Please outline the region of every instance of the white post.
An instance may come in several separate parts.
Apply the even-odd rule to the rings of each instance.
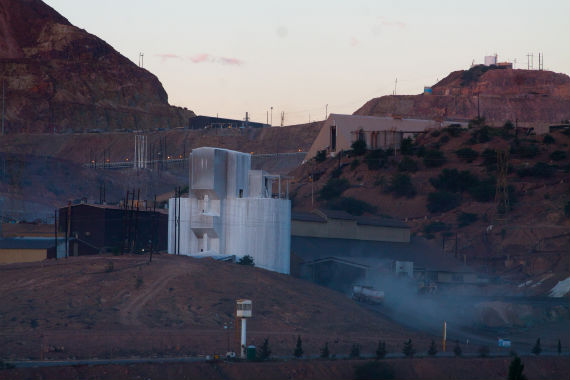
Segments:
[[[246,318],[242,318],[241,321],[242,325],[241,326],[241,358],[246,360]]]

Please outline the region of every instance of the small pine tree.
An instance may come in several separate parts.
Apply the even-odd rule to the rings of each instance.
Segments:
[[[351,358],[359,358],[360,356],[360,345],[358,344],[353,344],[351,348],[351,350],[349,356]]]
[[[408,340],[408,341],[404,343],[403,349],[402,351],[406,357],[413,357],[416,351],[415,350],[411,339]]]
[[[454,354],[459,357],[460,356],[462,355],[462,350],[459,344],[459,343],[458,339],[456,342],[456,346],[454,348]]]
[[[300,335],[299,335],[297,340],[296,345],[294,352],[294,356],[297,358],[301,358],[302,357],[304,352],[302,346],[302,341]]]
[[[324,346],[321,350],[321,352],[320,357],[323,358],[328,359],[330,356],[330,354],[328,346],[328,342],[326,342]]]
[[[509,366],[508,376],[508,380],[526,380],[526,376],[524,375],[523,374],[524,366],[521,361],[521,360],[517,355],[511,362]]]
[[[558,341],[557,350],[558,354],[561,355],[562,349],[561,342],[560,338]]]
[[[376,357],[377,359],[381,359],[385,357],[387,353],[386,344],[384,341],[379,341],[378,346],[376,352]]]
[[[431,356],[435,356],[436,355],[438,351],[437,352],[437,347],[434,340],[432,340],[430,346],[428,350],[428,354]]]
[[[540,355],[540,354],[542,351],[540,340],[540,338],[538,338],[534,347],[533,347],[531,352],[536,355]]]
[[[268,338],[265,338],[264,342],[261,347],[259,352],[258,357],[260,361],[263,361],[268,360],[271,354],[271,350],[269,347]]]

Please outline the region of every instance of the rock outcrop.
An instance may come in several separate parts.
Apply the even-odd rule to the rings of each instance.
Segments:
[[[485,117],[487,121],[496,124],[501,124],[508,120],[530,124],[535,123],[541,124],[556,123],[570,119],[570,79],[567,75],[548,71],[503,69],[483,66],[475,66],[469,70],[453,72],[432,87],[432,94],[384,96],[370,100],[354,113],[360,115],[375,115],[379,116],[394,115],[408,117],[469,120],[478,116]]]
[[[0,81],[4,81],[6,105],[6,133],[25,132],[29,133],[97,130],[104,131],[123,129],[131,130],[181,127],[188,125],[188,119],[195,114],[184,108],[169,106],[167,94],[156,76],[127,59],[102,40],[70,24],[68,20],[40,0],[0,0]]]

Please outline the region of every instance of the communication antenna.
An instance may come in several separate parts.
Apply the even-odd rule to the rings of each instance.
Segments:
[[[283,110],[281,113],[281,127],[285,126],[284,125],[285,118],[285,114]]]
[[[395,85],[393,95],[396,95],[397,93],[397,78],[395,78]]]
[[[527,70],[530,70],[530,60],[531,54],[529,53],[527,53]]]
[[[143,68],[144,66],[144,53],[140,52],[139,55],[139,67]]]

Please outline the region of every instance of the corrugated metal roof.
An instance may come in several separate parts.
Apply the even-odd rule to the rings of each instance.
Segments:
[[[440,122],[428,119],[421,119],[401,118],[370,116],[335,114],[330,114],[331,118],[333,119],[337,129],[341,129],[350,131],[354,131],[362,128],[364,131],[392,131],[392,130],[404,132],[422,132],[429,128],[433,128],[440,127]],[[443,124],[451,124],[447,122]]]
[[[0,249],[46,249],[54,247],[54,238],[45,238],[36,237],[32,238],[8,238],[0,239]],[[58,243],[60,244],[64,242],[64,238],[59,238]]]
[[[291,212],[291,219],[293,220],[302,221],[315,222],[322,223],[326,223],[326,219],[325,219],[318,215],[314,213],[308,212]]]
[[[366,216],[357,217],[357,224],[362,225],[379,226],[399,228],[411,228],[405,223],[397,219],[393,219],[380,217]]]
[[[355,220],[354,216],[346,212],[341,210],[319,209],[316,211],[319,212],[326,216],[326,217],[330,219],[347,220]]]

